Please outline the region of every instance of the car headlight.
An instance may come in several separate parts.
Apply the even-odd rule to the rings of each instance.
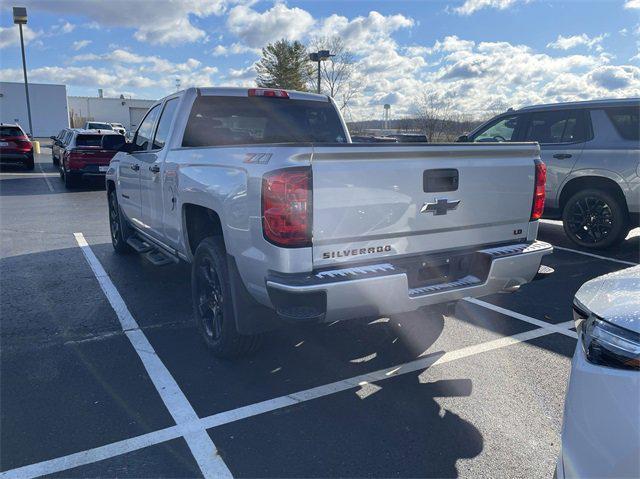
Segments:
[[[589,362],[598,365],[622,369],[640,370],[640,334],[615,325],[597,317],[578,302],[574,302],[574,315],[583,350]]]

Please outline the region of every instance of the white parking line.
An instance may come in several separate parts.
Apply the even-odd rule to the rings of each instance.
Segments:
[[[190,420],[178,425],[66,456],[18,468],[0,473],[0,478],[29,478],[56,473],[73,468],[135,451],[147,447],[163,443],[182,436],[201,432],[206,434],[207,429],[227,424],[304,402],[352,389],[358,390],[364,385],[385,380],[453,361],[553,334],[558,332],[575,338],[575,332],[562,329],[573,327],[572,321],[554,325],[540,321],[543,327],[444,353],[433,353],[410,362],[286,395],[219,413],[200,419]],[[537,320],[500,308],[499,312],[530,323]],[[88,253],[95,259],[101,275],[107,275],[87,245]],[[148,344],[149,351],[153,351]]]
[[[115,312],[125,333],[141,360],[147,372],[162,400],[178,426],[185,423],[198,420],[199,418],[175,380],[162,362],[130,313],[124,301],[88,244],[82,233],[74,233],[75,238],[104,293]],[[206,431],[202,430],[183,433],[184,437],[205,478],[232,477],[231,473],[218,453],[216,448]]]
[[[534,325],[555,332],[574,338],[577,338],[577,333],[569,329],[573,327],[574,321],[568,321],[558,324],[553,324],[530,317],[492,304],[475,298],[464,298],[463,301],[481,306],[499,313]]]
[[[599,255],[592,253],[587,252],[553,245],[553,248],[558,250],[565,251],[592,257],[600,259],[614,262],[631,266],[636,266],[639,264],[632,262],[618,259]]]
[[[42,176],[46,183],[51,193],[55,192],[55,191],[51,183],[48,178],[47,173],[45,173],[41,165],[41,163],[37,163]]]

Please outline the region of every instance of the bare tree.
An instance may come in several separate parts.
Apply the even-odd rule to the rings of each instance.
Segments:
[[[307,47],[309,51],[329,50],[333,56],[321,63],[321,85],[328,95],[336,101],[337,105],[343,112],[348,109],[350,104],[353,99],[360,91],[360,86],[355,80],[355,54],[346,48],[343,40],[337,36],[331,37],[318,37],[312,40]],[[310,82],[316,83],[312,75]],[[317,75],[317,68],[314,73]]]
[[[451,122],[452,112],[448,103],[444,101],[435,93],[429,92],[425,92],[418,102],[417,107],[416,116],[421,129],[429,142],[439,142],[446,141],[446,127],[448,122]]]

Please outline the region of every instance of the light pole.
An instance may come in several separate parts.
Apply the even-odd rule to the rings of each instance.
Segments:
[[[320,94],[321,92],[321,62],[326,60],[336,55],[330,54],[330,50],[320,50],[309,54],[309,60],[317,63],[317,93]]]
[[[13,7],[13,16],[14,24],[17,24],[19,27],[22,58],[25,89],[30,137],[33,138],[33,133],[29,94],[27,74],[25,52],[23,34],[23,28],[22,26],[27,24],[27,12],[25,7]]]

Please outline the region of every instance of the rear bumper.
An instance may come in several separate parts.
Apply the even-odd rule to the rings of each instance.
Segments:
[[[278,315],[283,319],[299,321],[309,320],[332,321],[362,317],[393,314],[412,311],[424,306],[453,301],[466,297],[478,297],[506,290],[511,290],[531,281],[536,275],[543,257],[553,251],[552,245],[537,241],[532,243],[523,243],[484,249],[473,253],[473,267],[463,276],[440,282],[432,282],[425,286],[410,287],[408,272],[396,263],[390,262],[320,271],[307,275],[270,275],[267,279],[267,289],[271,301]]]
[[[32,151],[25,151],[23,152],[0,152],[0,163],[18,163],[27,161],[32,159]]]
[[[96,177],[104,177],[106,174],[106,170],[101,172],[100,167],[108,169],[109,162],[101,165],[97,164],[88,165],[86,164],[82,167],[78,168],[74,168],[72,163],[68,169],[68,173],[79,176]]]

